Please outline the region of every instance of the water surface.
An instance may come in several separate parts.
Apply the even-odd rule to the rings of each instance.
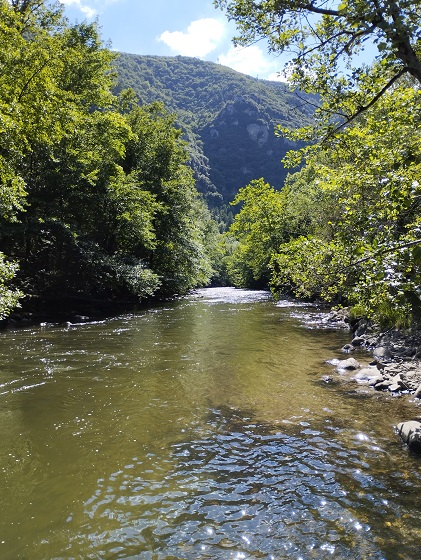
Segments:
[[[0,333],[0,559],[75,559],[312,559],[337,558],[414,559],[419,557],[421,494],[421,462],[404,449],[393,431],[396,422],[414,417],[419,410],[405,398],[394,398],[345,383],[327,383],[322,379],[333,370],[325,361],[336,356],[350,335],[342,331],[313,328],[321,314],[313,308],[274,303],[267,293],[224,288],[201,290],[186,299],[102,322],[69,326],[53,325]]]

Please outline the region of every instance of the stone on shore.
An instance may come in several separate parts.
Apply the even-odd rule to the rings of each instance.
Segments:
[[[363,368],[355,374],[354,379],[358,382],[363,383],[367,383],[371,386],[373,386],[377,383],[383,381],[383,376],[379,372],[379,370],[375,367],[366,367],[368,368]]]
[[[376,359],[387,360],[391,359],[392,355],[390,350],[389,347],[385,346],[379,346],[373,350],[373,357]]]
[[[415,453],[421,453],[421,423],[418,421],[408,421],[406,422],[400,423],[397,427],[399,435],[403,441],[407,444],[410,450]]]
[[[360,365],[356,359],[352,358],[347,358],[349,359],[339,361],[337,368],[339,370],[354,370],[359,369]]]
[[[352,346],[356,347],[357,346],[361,346],[365,344],[365,338],[358,336],[358,337],[353,338],[351,342]]]

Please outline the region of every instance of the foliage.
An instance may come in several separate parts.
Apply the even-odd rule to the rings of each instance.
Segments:
[[[228,276],[236,286],[248,286],[258,283],[267,284],[269,279],[268,272],[268,265],[272,255],[286,238],[286,223],[283,215],[285,198],[282,192],[277,191],[263,180],[259,179],[240,189],[232,204],[237,205],[242,204],[241,209],[236,215],[232,224],[227,233],[226,247],[229,252],[226,262]]]
[[[175,128],[173,117],[168,115],[161,105],[138,107],[134,92],[124,91],[119,98],[112,94],[113,81],[112,62],[116,56],[102,45],[96,22],[71,25],[63,18],[61,5],[35,0],[9,2],[0,0],[0,59],[2,66],[0,81],[0,128],[2,135],[0,154],[0,237],[4,253],[20,264],[20,268],[1,257],[0,284],[2,288],[0,309],[2,316],[7,315],[16,303],[21,291],[26,294],[25,305],[30,305],[32,300],[68,297],[114,299],[130,301],[155,295],[174,295],[208,282],[212,272],[205,233],[215,227],[195,188],[180,130]]]
[[[357,126],[347,128],[343,133],[307,155],[307,165],[315,169],[315,179],[310,188],[319,190],[321,197],[327,197],[331,205],[326,207],[325,219],[330,227],[320,228],[316,211],[306,237],[282,246],[272,265],[274,270],[273,283],[276,292],[291,288],[300,295],[319,296],[330,302],[345,300],[364,309],[367,315],[402,323],[411,316],[419,317],[421,308],[420,294],[421,272],[420,248],[421,244],[420,226],[421,164],[420,139],[421,99],[419,90],[404,83],[383,96],[378,105],[361,117]]]
[[[322,109],[318,113],[329,131],[339,123],[349,122],[377,101],[405,73],[421,83],[421,64],[419,46],[421,35],[421,3],[402,0],[345,0],[331,5],[321,0],[305,3],[299,0],[215,0],[215,5],[225,10],[230,18],[237,24],[239,35],[235,40],[236,44],[245,45],[250,44],[262,37],[268,41],[269,50],[276,53],[291,52],[293,57],[287,71],[293,85],[304,91],[320,94],[323,100]],[[358,56],[370,42],[377,46],[377,64],[371,67],[363,64]]]
[[[15,307],[19,305],[19,300],[22,296],[22,293],[16,289],[10,288],[9,284],[13,279],[18,268],[17,264],[6,260],[4,254],[0,252],[0,320],[8,316]]]

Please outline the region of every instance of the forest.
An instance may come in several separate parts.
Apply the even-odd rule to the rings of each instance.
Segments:
[[[96,23],[69,24],[64,17],[62,4],[19,0],[11,2],[0,0],[0,127],[2,141],[0,155],[1,252],[0,257],[0,317],[7,317],[17,305],[32,310],[48,305],[51,310],[76,300],[81,308],[83,301],[130,302],[185,293],[193,287],[207,284],[213,273],[211,260],[219,232],[195,186],[191,169],[186,165],[187,153],[181,130],[174,125],[174,118],[159,102],[140,106],[132,90],[113,93],[116,80],[113,64],[116,54],[105,48]]]
[[[68,24],[60,4],[29,0],[0,1],[0,126],[2,141],[0,153],[0,318],[5,318],[19,306],[29,309],[71,301],[132,302],[184,294],[195,287],[218,283],[247,287],[270,287],[276,297],[294,296],[335,306],[350,306],[354,315],[370,317],[388,325],[406,327],[421,321],[421,172],[420,123],[421,115],[420,6],[403,2],[345,2],[330,8],[318,1],[304,6],[297,0],[289,2],[226,0],[214,1],[239,27],[236,43],[244,46],[264,37],[272,52],[294,51],[287,73],[291,89],[299,92],[313,117],[302,124],[280,121],[275,133],[295,147],[282,160],[288,174],[280,189],[258,176],[240,188],[231,204],[236,216],[225,232],[196,188],[184,131],[176,124],[180,119],[159,95],[156,77],[150,77],[148,90],[124,88],[117,75],[116,54],[104,46],[96,23]],[[369,40],[378,54],[370,65],[355,59]]]
[[[278,191],[261,179],[257,179],[239,191],[233,203],[242,205],[227,235],[227,242],[231,250],[227,263],[229,273],[239,286],[269,282],[274,293],[280,297],[286,294],[335,306],[350,306],[354,316],[366,316],[386,326],[404,327],[419,326],[421,318],[421,175],[420,127],[421,117],[420,4],[396,1],[327,3],[316,1],[304,5],[298,0],[290,2],[217,0],[216,4],[236,23],[238,31],[235,44],[246,45],[264,38],[273,53],[288,51],[294,53],[286,70],[291,86],[307,93],[319,95],[314,124],[293,130],[280,126],[277,133],[288,138],[306,141],[306,147],[287,153],[283,163],[290,171],[282,190]],[[368,44],[376,55],[374,61],[368,65],[361,56]]]

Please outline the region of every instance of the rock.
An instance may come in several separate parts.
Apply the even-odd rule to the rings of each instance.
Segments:
[[[356,359],[352,358],[347,358],[349,359],[339,361],[337,368],[339,370],[354,370],[359,369],[360,365]]]
[[[400,383],[391,383],[393,384],[389,385],[388,390],[391,392],[399,392],[404,388],[402,384]]]
[[[373,352],[373,357],[377,359],[385,359],[387,360],[391,358],[391,353],[390,349],[386,346],[380,346],[376,348],[375,348]]]
[[[364,368],[359,371],[356,374],[354,378],[358,381],[370,381],[374,378],[380,377],[382,381],[383,380],[383,376],[379,376],[379,372],[376,368],[372,368],[368,367],[369,368]]]
[[[358,323],[354,333],[356,337],[361,337],[361,335],[365,334],[369,325],[369,324],[365,319],[361,319]]]
[[[365,344],[365,340],[364,338],[359,336],[360,337],[355,337],[351,342],[352,346],[357,347],[355,346],[360,346]]]
[[[349,308],[342,308],[337,310],[332,310],[327,317],[326,322],[328,324],[334,325],[336,327],[349,328]]]
[[[355,350],[355,347],[351,344],[346,344],[341,348],[342,352],[347,353],[351,352]]]
[[[378,384],[384,381],[384,379],[382,375],[377,374],[377,375],[372,376],[369,380],[369,385],[374,387]]]
[[[384,390],[390,388],[388,387],[394,383],[390,380],[384,379],[378,383],[375,384],[374,387],[375,390]]]
[[[414,396],[416,398],[421,398],[421,383],[415,391]]]
[[[421,453],[421,423],[418,421],[408,421],[406,422],[400,423],[397,427],[399,435],[403,441],[407,444],[410,450],[415,453]]]

